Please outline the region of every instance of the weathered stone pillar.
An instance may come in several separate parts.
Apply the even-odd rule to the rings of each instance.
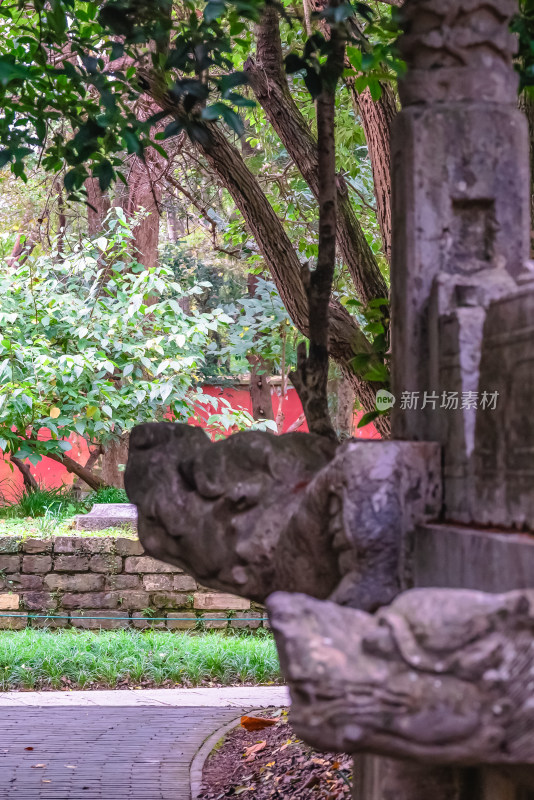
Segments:
[[[397,399],[393,419],[393,434],[398,439],[439,441],[444,445],[445,508],[448,518],[466,522],[477,520],[472,457],[475,445],[476,406],[471,399],[495,387],[478,385],[483,329],[489,302],[510,292],[525,272],[529,251],[530,210],[528,129],[524,118],[517,108],[517,78],[511,61],[517,44],[507,28],[518,3],[513,0],[406,0],[403,10],[405,33],[400,44],[409,69],[400,89],[403,108],[394,125],[392,146],[393,168],[393,389]]]

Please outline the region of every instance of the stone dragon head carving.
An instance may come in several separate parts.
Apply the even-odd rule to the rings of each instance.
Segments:
[[[281,659],[282,668],[290,686],[292,698],[292,722],[300,736],[317,747],[352,752],[366,751],[436,763],[532,762],[531,733],[534,723],[534,705],[532,701],[534,645],[534,590],[495,595],[466,590],[438,589],[415,589],[399,595],[390,606],[372,615],[301,595],[273,594],[267,604]]]
[[[399,554],[401,530],[415,516],[436,513],[439,506],[439,448],[433,445],[364,441],[352,441],[339,446],[321,436],[298,433],[279,436],[263,432],[243,432],[213,443],[202,429],[180,424],[163,423],[142,425],[132,431],[125,485],[131,501],[137,505],[139,537],[149,555],[180,566],[207,586],[263,602],[272,591],[282,590],[306,593],[370,611],[393,599],[399,588]]]

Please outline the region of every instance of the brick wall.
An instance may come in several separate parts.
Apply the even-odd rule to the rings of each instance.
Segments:
[[[180,569],[146,556],[138,540],[124,537],[109,538],[64,536],[43,540],[0,537],[0,629],[20,629],[30,625],[34,627],[72,627],[88,629],[145,628],[182,630],[191,629],[238,627],[259,628],[264,611],[247,600],[201,587]],[[50,615],[46,619],[38,615]]]

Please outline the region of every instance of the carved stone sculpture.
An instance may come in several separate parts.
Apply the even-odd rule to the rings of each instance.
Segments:
[[[195,575],[203,584],[263,602],[272,591],[283,589],[335,600],[341,604],[371,610],[391,601],[400,589],[401,533],[422,518],[436,518],[440,507],[440,450],[436,445],[391,442],[353,441],[338,447],[329,440],[309,434],[290,434],[279,437],[265,432],[247,432],[213,443],[201,428],[167,423],[141,425],[132,432],[125,483],[130,499],[137,505],[139,536],[148,554],[175,564]]]
[[[479,101],[484,98],[496,103],[504,99],[507,103],[514,89],[514,81],[509,69],[509,64],[518,47],[515,40],[505,24],[515,11],[515,0],[406,0],[402,11],[406,33],[399,41],[400,49],[410,68],[409,75],[402,85],[401,94],[404,106],[414,103],[434,103],[442,99]]]
[[[534,590],[495,595],[466,590],[422,589],[402,593],[390,606],[372,615],[301,595],[277,593],[269,597],[268,608],[280,655],[283,672],[290,684],[292,700],[292,722],[298,734],[317,747],[355,753],[366,751],[436,764],[533,763],[534,690]]]

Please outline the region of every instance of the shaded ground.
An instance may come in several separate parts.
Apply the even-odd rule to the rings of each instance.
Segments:
[[[319,753],[310,748],[297,738],[288,723],[286,711],[271,709],[258,716],[280,717],[280,721],[274,726],[257,731],[249,731],[240,726],[232,731],[214,751],[204,766],[202,800],[220,800],[239,796],[256,800],[291,798],[295,800],[348,800],[351,796],[352,772],[352,760],[345,754]]]

